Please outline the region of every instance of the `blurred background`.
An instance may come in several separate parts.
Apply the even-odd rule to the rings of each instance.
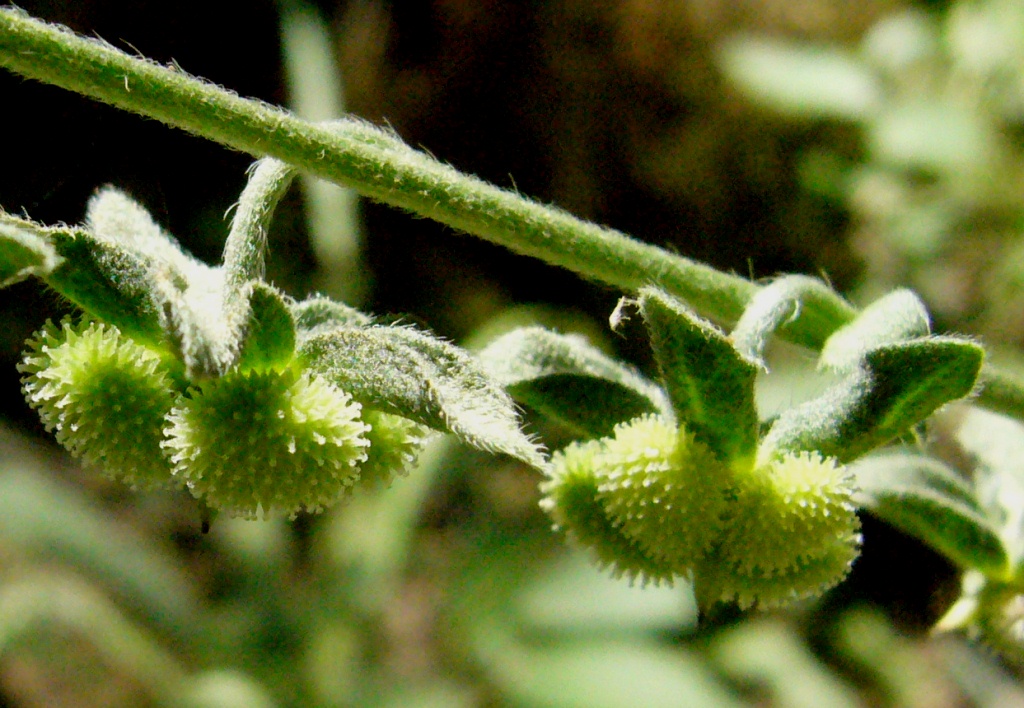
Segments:
[[[972,333],[1011,356],[1024,340],[1024,8],[1018,0],[923,2],[879,0],[328,1],[21,2],[27,12],[317,120],[348,112],[391,127],[408,142],[465,171],[693,258],[757,279],[788,271],[822,275],[858,304],[901,284],[915,288],[929,305],[938,330]],[[719,618],[698,628],[688,588],[634,588],[609,580],[553,533],[537,506],[536,473],[439,439],[411,475],[381,495],[364,494],[342,509],[290,522],[217,520],[204,536],[198,507],[185,491],[141,495],[81,469],[51,441],[23,400],[15,367],[26,337],[65,308],[55,296],[31,281],[0,292],[0,699],[0,705],[393,706],[952,706],[1024,704],[1018,669],[958,637],[928,638],[927,631],[959,592],[959,573],[939,555],[864,515],[865,551],[850,580],[821,601],[780,613]],[[605,322],[621,293],[316,182],[297,185],[281,204],[272,234],[268,278],[296,297],[322,291],[371,312],[394,315],[471,346],[511,323],[535,322],[582,333],[643,368],[650,364],[642,337],[611,337]],[[189,251],[215,264],[251,158],[77,96],[0,72],[0,133],[8,136],[0,179],[0,206],[45,223],[78,222],[94,189],[111,183],[133,194]],[[780,377],[763,390],[765,400],[794,400],[801,382]],[[526,422],[553,450],[566,441],[563,432],[532,418]]]

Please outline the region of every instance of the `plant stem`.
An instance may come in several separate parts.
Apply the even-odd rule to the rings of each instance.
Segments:
[[[310,123],[272,106],[238,96],[216,86],[39,21],[13,9],[0,10],[0,64],[10,70],[161,121],[258,157],[269,155],[382,202],[426,216],[515,251],[629,291],[653,283],[675,294],[710,316],[732,321],[757,289],[754,284],[637,241],[615,231],[579,220],[563,211],[537,203],[464,174],[401,143],[397,138],[352,118],[329,125]]]
[[[754,283],[638,241],[616,231],[581,220],[555,207],[544,205],[462,173],[402,143],[397,137],[354,118],[327,124],[312,124],[277,108],[236,94],[181,72],[120,51],[103,42],[81,37],[63,28],[43,23],[14,8],[0,9],[0,65],[26,77],[53,84],[185,130],[258,157],[271,156],[384,203],[425,216],[514,251],[574,271],[582,276],[628,291],[655,284],[683,300],[705,316],[734,323],[759,287]],[[855,311],[837,295],[832,301],[803,303],[802,316],[778,331],[784,338],[816,348],[837,328],[853,317]],[[1024,419],[1024,389],[1013,385],[991,369],[986,369],[986,379],[976,403]]]

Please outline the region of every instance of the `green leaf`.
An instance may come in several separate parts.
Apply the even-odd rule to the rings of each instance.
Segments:
[[[926,543],[965,569],[977,569],[988,574],[1001,574],[1007,571],[1008,557],[998,531],[987,517],[968,483],[955,472],[938,461],[918,455],[901,452],[868,457],[851,466],[860,490],[856,498],[857,502],[894,526]]]
[[[919,298],[910,290],[900,289],[892,292],[874,302],[866,308],[850,323],[836,331],[824,344],[818,365],[836,370],[847,371],[854,369],[867,352],[880,346],[928,335],[931,331],[927,310]]]
[[[872,115],[882,99],[881,86],[872,71],[855,57],[841,49],[818,46],[811,46],[750,36],[728,40],[720,49],[721,66],[727,77],[752,99],[780,113],[798,118],[825,118],[845,120],[862,120]]]
[[[0,210],[0,288],[6,287],[32,276],[44,276],[50,273],[58,264],[60,260],[54,248],[50,243],[45,229],[29,221],[8,214]]]
[[[101,320],[114,325],[131,338],[151,344],[160,344],[164,339],[160,311],[150,287],[151,272],[147,263],[135,254],[99,240],[84,230],[65,228],[51,229],[50,237],[62,262],[44,277],[47,284],[87,313]]]
[[[960,176],[989,169],[999,156],[1001,141],[994,124],[985,114],[966,102],[958,102],[938,98],[907,102],[889,107],[872,122],[867,137],[869,151],[881,162],[899,167]]]
[[[350,327],[354,328],[366,326],[373,323],[373,318],[345,304],[320,296],[313,296],[301,302],[290,304],[291,309],[297,331],[297,336],[300,341],[340,328]]]
[[[765,367],[762,357],[769,338],[775,331],[799,319],[806,320],[807,326],[800,331],[813,332],[827,331],[830,324],[850,320],[854,309],[834,291],[818,279],[800,275],[781,277],[760,289],[750,302],[734,328],[730,337],[735,347],[744,357]],[[815,349],[822,344],[821,340],[805,337],[793,340]]]
[[[973,478],[975,494],[990,520],[999,527],[1001,534],[1018,574],[1022,573],[1024,562],[1024,427],[1018,421],[971,406],[967,412],[957,434],[958,441],[974,462]]]
[[[529,327],[515,330],[495,340],[477,355],[483,368],[518,401],[563,424],[580,437],[602,437],[611,435],[616,424],[650,413],[671,416],[671,407],[664,392],[633,369],[612,359],[579,335],[563,335],[538,327]]]
[[[707,445],[723,461],[753,456],[757,444],[758,422],[754,398],[754,384],[758,368],[756,363],[741,355],[721,331],[692,313],[681,302],[654,288],[645,288],[640,293],[639,304],[664,384],[679,422],[685,422],[699,440]]]
[[[238,363],[239,368],[243,370],[284,369],[294,357],[296,340],[295,326],[291,312],[285,299],[276,289],[262,282],[255,281],[250,284],[251,292],[249,299],[249,315],[245,326]]]
[[[781,414],[762,443],[761,457],[782,451],[815,451],[847,462],[886,443],[925,419],[945,403],[965,397],[972,392],[984,357],[983,348],[968,340],[951,337],[929,337],[879,347],[865,354],[861,367],[820,397]]]
[[[505,453],[537,467],[544,467],[544,460],[539,449],[520,431],[514,403],[497,382],[485,375],[469,355],[455,346],[413,329],[402,327],[372,326],[358,329],[342,328],[308,337],[300,344],[299,353],[309,369],[325,378],[369,407],[403,416],[433,428],[453,433],[469,444],[487,451]]]

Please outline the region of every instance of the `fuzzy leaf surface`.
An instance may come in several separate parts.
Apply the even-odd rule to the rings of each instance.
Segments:
[[[759,290],[749,303],[730,336],[735,348],[746,358],[756,362],[763,368],[767,368],[763,361],[763,353],[769,338],[776,330],[783,328],[799,319],[812,321],[807,331],[821,331],[826,329],[826,323],[847,321],[852,315],[852,307],[834,291],[819,279],[801,275],[780,277]],[[803,337],[797,342],[813,348],[822,342]]]
[[[296,339],[295,324],[290,310],[284,298],[276,289],[262,282],[255,281],[250,285],[251,291],[249,298],[249,314],[245,325],[238,365],[243,370],[258,369],[262,370],[271,369],[281,370],[288,365],[294,356]]]
[[[862,366],[820,397],[781,414],[762,443],[762,454],[783,450],[815,450],[843,461],[849,461],[895,438],[926,418],[944,404],[971,394],[985,354],[980,346],[968,340],[951,337],[931,337],[886,345],[864,355]]]
[[[663,382],[679,422],[685,422],[700,440],[711,448],[719,458],[726,461],[744,457],[752,457],[757,444],[758,422],[754,398],[754,384],[758,369],[757,364],[741,355],[721,331],[692,313],[681,302],[654,288],[645,288],[640,293],[639,304]]]
[[[504,453],[538,467],[544,466],[544,459],[539,449],[520,430],[514,403],[497,382],[487,376],[469,355],[453,345],[419,331],[403,327],[372,326],[361,328],[340,328],[307,338],[300,344],[299,353],[309,370],[322,376],[369,407],[400,415],[438,430],[451,432],[468,444],[487,451]]]
[[[936,460],[913,454],[900,452],[868,457],[851,466],[860,489],[856,498],[857,502],[897,528],[917,538],[943,554],[963,568],[998,574],[1006,571],[1008,562],[1007,552],[996,527],[987,517],[969,484],[954,471]]]
[[[477,355],[484,369],[517,400],[566,426],[580,437],[593,438],[612,435],[616,424],[650,413],[672,416],[669,401],[661,390],[633,369],[614,360],[578,335],[563,335],[538,327],[516,329],[494,341]]]
[[[60,260],[48,237],[47,230],[27,220],[12,216],[0,210],[0,288],[6,287],[32,276],[44,276],[51,272]]]
[[[297,336],[300,341],[341,328],[357,328],[373,324],[373,318],[352,307],[325,297],[315,296],[290,305],[297,332]]]
[[[930,322],[926,308],[916,294],[909,290],[899,289],[888,294],[869,305],[850,323],[836,331],[825,343],[820,356],[819,365],[839,371],[848,371],[854,369],[867,352],[874,348],[893,343],[926,336],[930,333]]]
[[[134,253],[97,239],[85,230],[60,228],[51,230],[50,236],[58,255],[64,260],[44,278],[48,285],[86,312],[101,320],[117,326],[122,332],[139,341],[159,344],[163,338],[160,310],[152,294],[151,284],[152,274],[148,263]]]

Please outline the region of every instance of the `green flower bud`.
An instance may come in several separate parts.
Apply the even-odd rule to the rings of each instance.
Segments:
[[[599,493],[605,508],[617,526],[650,556],[685,574],[708,552],[723,531],[723,519],[732,482],[729,471],[704,444],[683,426],[677,427],[656,416],[643,416],[630,422],[616,426],[613,438],[606,441],[599,473]]]
[[[709,599],[734,599],[742,606],[770,607],[818,595],[837,584],[845,577],[858,554],[861,540],[860,525],[851,500],[852,479],[847,470],[832,458],[822,458],[818,453],[803,452],[785,456],[767,465],[736,476],[735,502],[730,505],[730,517],[720,547],[698,570],[699,596]]]
[[[50,322],[28,342],[28,348],[17,368],[23,375],[23,389],[29,404],[37,410],[48,431],[55,431],[58,442],[89,466],[97,468],[109,477],[121,480],[135,488],[153,488],[172,484],[170,468],[161,448],[164,417],[173,405],[175,395],[166,365],[158,354],[123,335],[113,326],[95,323],[73,323],[65,319],[59,327]]]
[[[600,566],[610,568],[614,577],[627,577],[631,582],[639,579],[642,584],[651,583],[657,585],[663,582],[671,585],[676,572],[671,565],[648,555],[636,542],[621,531],[606,511],[600,499],[598,478],[594,471],[602,465],[603,445],[599,440],[581,443],[574,443],[552,456],[549,478],[540,487],[544,496],[540,505],[554,519],[556,530],[563,528],[576,543],[593,550]]]
[[[362,420],[370,426],[365,435],[369,442],[366,459],[361,466],[359,484],[383,487],[390,486],[395,476],[403,476],[407,474],[419,455],[430,433],[429,428],[401,416],[363,409]]]
[[[301,509],[315,512],[338,502],[359,476],[359,464],[367,459],[367,426],[360,420],[360,405],[318,376],[274,371],[233,372],[197,385],[181,398],[169,415],[164,446],[168,451],[175,475],[210,506],[237,516],[252,518],[278,511],[293,515]]]

